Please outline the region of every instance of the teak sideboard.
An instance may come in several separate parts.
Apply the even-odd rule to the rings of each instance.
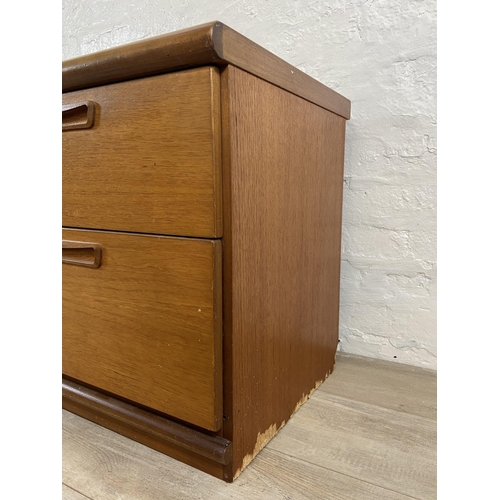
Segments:
[[[226,481],[233,481],[333,370],[338,337],[340,252],[345,125],[350,116],[350,101],[219,22],[212,23],[140,41],[63,62],[63,245],[63,407],[84,417]]]

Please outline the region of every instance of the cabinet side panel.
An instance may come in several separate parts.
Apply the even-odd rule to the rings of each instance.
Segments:
[[[236,477],[328,375],[333,368],[338,336],[341,223],[345,119],[232,66],[227,66],[222,75],[224,163],[224,286],[225,414],[224,437],[233,441],[234,464],[227,474]]]

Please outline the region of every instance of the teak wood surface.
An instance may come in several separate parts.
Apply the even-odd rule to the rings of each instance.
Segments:
[[[219,500],[401,500],[413,499],[432,500],[436,498],[436,372],[402,364],[338,353],[334,372],[315,392],[271,442],[259,454],[232,485],[225,483],[68,412],[63,410],[63,484],[90,499],[103,500],[122,498],[138,500],[196,499]],[[72,496],[64,491],[63,500],[72,500]]]
[[[345,119],[234,67],[229,65],[222,74],[223,162],[224,188],[224,348],[224,436],[233,442],[234,463],[225,470],[229,478],[237,477],[240,472],[327,376],[332,371],[338,339],[341,223]]]
[[[63,94],[63,104],[91,101],[95,103],[96,113],[92,127],[82,130],[67,130],[62,133],[63,155],[63,226],[212,238],[222,236],[221,215],[220,148],[220,110],[219,69],[206,67]]]
[[[63,230],[63,240],[99,243],[102,248],[102,261],[99,269],[63,263],[63,375],[212,431],[218,431],[222,422],[221,281],[221,241],[188,239],[76,230]]]
[[[345,125],[350,109],[349,101],[218,22],[67,61],[63,66],[63,99],[67,112],[63,120],[63,210],[63,340],[64,408],[231,483],[333,370],[338,334],[341,222]]]
[[[214,433],[198,430],[153,412],[147,408],[138,407],[135,403],[127,402],[67,378],[63,376],[63,408],[85,418],[183,462],[214,476],[222,479],[222,465],[232,462],[232,443]]]
[[[212,65],[217,65],[223,68],[229,64],[240,68],[277,86],[348,119],[350,118],[350,101],[344,97],[296,68],[219,21],[209,23],[167,34],[154,37],[68,60],[63,62],[62,84],[63,92],[167,72],[189,67]]]

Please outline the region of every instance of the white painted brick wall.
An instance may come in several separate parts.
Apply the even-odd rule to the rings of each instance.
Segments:
[[[63,60],[72,57],[214,20],[220,20],[352,100],[352,119],[347,124],[341,294],[340,350],[436,369],[436,2],[432,0],[341,0],[323,1],[213,0],[209,2],[189,0],[107,0],[63,0]]]

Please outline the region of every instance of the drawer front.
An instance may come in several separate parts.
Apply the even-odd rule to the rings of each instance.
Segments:
[[[115,230],[185,236],[222,237],[221,216],[220,160],[220,96],[219,73],[217,68],[204,67],[195,69],[114,84],[63,94],[63,226],[81,228]]]
[[[63,374],[114,394],[215,432],[221,427],[222,413],[221,307],[221,241],[216,241],[79,230],[63,230]]]

